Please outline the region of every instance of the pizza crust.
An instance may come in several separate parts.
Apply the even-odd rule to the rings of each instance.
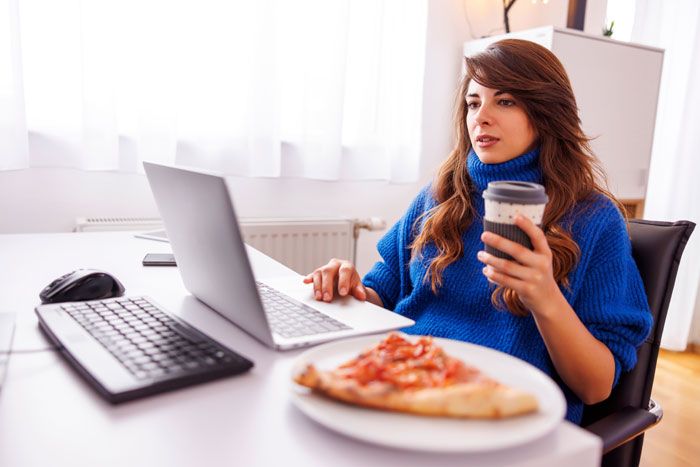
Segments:
[[[372,408],[404,412],[429,416],[438,416],[462,418],[495,419],[510,417],[533,412],[538,409],[537,399],[532,395],[520,390],[508,387],[486,377],[467,383],[459,383],[444,387],[409,390],[402,390],[389,383],[375,381],[362,385],[355,380],[341,377],[330,371],[319,371],[310,363],[294,379],[299,384],[331,398],[353,404]]]

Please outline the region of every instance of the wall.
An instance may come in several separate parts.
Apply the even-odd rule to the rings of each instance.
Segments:
[[[451,150],[451,125],[453,98],[461,68],[461,50],[463,41],[488,33],[483,28],[493,29],[501,26],[502,15],[492,7],[501,2],[486,0],[429,0],[424,89],[421,178],[417,183],[397,185],[380,182],[325,182],[294,179],[255,179],[233,178],[233,193],[240,217],[346,216],[351,217],[381,216],[390,224],[397,220],[419,189],[430,180],[440,162]],[[77,216],[124,216],[157,217],[157,211],[144,175],[103,172],[85,172],[68,169],[34,168],[27,170],[0,172],[0,233],[52,232],[71,231]],[[566,0],[551,0],[547,5],[521,0],[511,10],[511,25],[514,30],[551,24],[566,26]],[[362,232],[358,246],[358,267],[362,273],[369,268],[378,257],[375,248],[380,232]],[[473,32],[468,29],[467,19],[475,28]]]
[[[509,22],[511,32],[543,26],[552,25],[563,27],[567,25],[568,0],[551,0],[545,4],[540,1],[534,3],[530,0],[518,0],[509,11]],[[502,1],[486,0],[463,0],[463,6],[465,18],[472,27],[471,38],[478,38],[505,33],[503,22],[503,6]]]
[[[509,12],[509,20],[511,32],[549,25],[565,27],[567,22],[569,0],[550,0],[545,3],[541,0],[517,0]],[[471,38],[479,38],[504,33],[502,1],[490,0],[463,0],[463,6],[465,19],[472,27]],[[584,21],[584,32],[600,36],[605,21],[607,4],[607,0],[587,0]]]
[[[437,165],[449,152],[451,145],[450,137],[452,101],[460,70],[461,43],[469,37],[461,12],[461,2],[453,0],[429,1],[429,22],[427,32],[427,47],[424,101],[421,179],[418,183],[395,185],[382,182],[327,182],[292,179],[260,179],[232,178],[233,193],[240,216],[249,217],[344,216],[353,217],[381,216],[391,224],[398,219],[420,187],[429,181]],[[78,216],[131,216],[158,217],[157,211],[144,175],[103,172],[85,172],[69,169],[35,168],[0,173],[0,233],[49,232],[70,231]],[[363,232],[358,245],[358,267],[365,272],[377,258],[375,245],[382,233]]]
[[[584,32],[593,35],[601,35],[606,22],[607,12],[607,0],[587,0],[584,24]]]

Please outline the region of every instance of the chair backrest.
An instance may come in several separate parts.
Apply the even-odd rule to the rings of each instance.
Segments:
[[[654,322],[651,333],[638,350],[638,362],[632,371],[622,374],[617,385],[608,399],[598,404],[585,407],[582,426],[586,426],[625,407],[648,408],[663,329],[682,253],[696,224],[688,221],[667,222],[640,220],[630,220],[629,227],[633,256],[641,274]],[[621,446],[607,455],[620,458],[610,465],[636,465],[639,459],[643,438],[640,436],[634,441]]]

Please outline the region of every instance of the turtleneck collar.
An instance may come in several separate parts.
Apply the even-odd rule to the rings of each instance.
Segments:
[[[467,160],[467,167],[470,177],[474,183],[478,191],[481,192],[487,188],[488,183],[493,181],[512,180],[542,183],[542,173],[539,164],[539,147],[536,148],[522,155],[508,161],[496,164],[488,164],[481,162],[473,149],[470,150]]]

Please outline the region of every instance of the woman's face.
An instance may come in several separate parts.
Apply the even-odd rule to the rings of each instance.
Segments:
[[[476,154],[483,163],[494,164],[505,162],[524,154],[533,148],[536,142],[537,135],[523,107],[515,100],[511,94],[495,89],[484,87],[472,79],[468,86],[466,98],[467,110],[467,126],[470,140]]]

